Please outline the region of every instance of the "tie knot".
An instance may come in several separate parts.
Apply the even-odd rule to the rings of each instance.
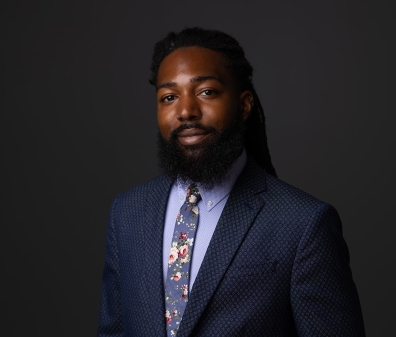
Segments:
[[[198,187],[195,185],[193,184],[188,187],[186,198],[186,201],[191,204],[195,205],[201,200],[201,196]]]

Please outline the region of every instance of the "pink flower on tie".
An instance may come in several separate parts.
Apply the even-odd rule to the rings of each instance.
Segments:
[[[169,310],[166,310],[165,315],[167,325],[168,324],[172,321],[172,320]]]
[[[189,248],[188,250],[188,245],[184,245],[180,247],[178,253],[178,257],[185,257],[187,255]]]
[[[180,272],[176,272],[173,276],[173,278],[175,281],[179,281],[181,277],[181,273]]]
[[[178,257],[178,249],[174,247],[173,247],[170,249],[170,253],[168,263],[170,265],[174,263]]]
[[[172,311],[173,316],[177,316],[178,313],[176,309],[174,311],[173,309],[173,313]]]
[[[190,261],[190,260],[188,253],[185,257],[181,258],[180,259],[180,263],[182,264],[186,263]]]
[[[187,238],[188,237],[188,233],[186,232],[187,233],[180,232],[179,240],[182,240]]]
[[[182,298],[186,298],[186,297],[188,293],[188,285],[183,285],[182,288]]]

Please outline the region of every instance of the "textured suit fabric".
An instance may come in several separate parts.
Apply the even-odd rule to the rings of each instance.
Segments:
[[[341,222],[337,213],[333,207],[267,174],[249,159],[230,195],[217,226],[194,284],[177,336],[349,336],[365,336],[361,308],[349,265],[348,249],[342,236]],[[98,337],[128,336],[166,336],[164,293],[162,270],[162,248],[163,226],[167,199],[172,183],[165,177],[160,177],[120,194],[115,200],[111,210],[107,238]]]

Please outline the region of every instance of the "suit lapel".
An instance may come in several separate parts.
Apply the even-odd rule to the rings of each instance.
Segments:
[[[145,304],[145,318],[147,329],[152,331],[153,335],[160,336],[166,335],[165,314],[163,279],[163,261],[162,257],[163,245],[163,232],[167,202],[172,182],[165,177],[161,177],[148,194],[146,201],[146,206],[144,224],[144,233],[142,243],[145,250],[145,276],[142,280],[146,289],[145,294],[147,300]]]
[[[206,306],[211,298],[249,229],[258,213],[264,205],[264,200],[259,194],[266,190],[265,176],[265,172],[258,167],[253,161],[249,159],[244,169],[233,188],[216,228],[208,248],[196,279],[177,335],[178,337],[189,336],[192,332]]]

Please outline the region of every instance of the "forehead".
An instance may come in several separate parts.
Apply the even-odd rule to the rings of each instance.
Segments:
[[[196,76],[214,76],[219,78],[222,82],[229,83],[233,80],[230,70],[225,65],[225,57],[219,52],[204,48],[198,47],[186,47],[184,48],[179,48],[167,56],[162,62],[159,67],[157,84],[161,84],[163,82],[173,81],[177,77],[181,75]]]

